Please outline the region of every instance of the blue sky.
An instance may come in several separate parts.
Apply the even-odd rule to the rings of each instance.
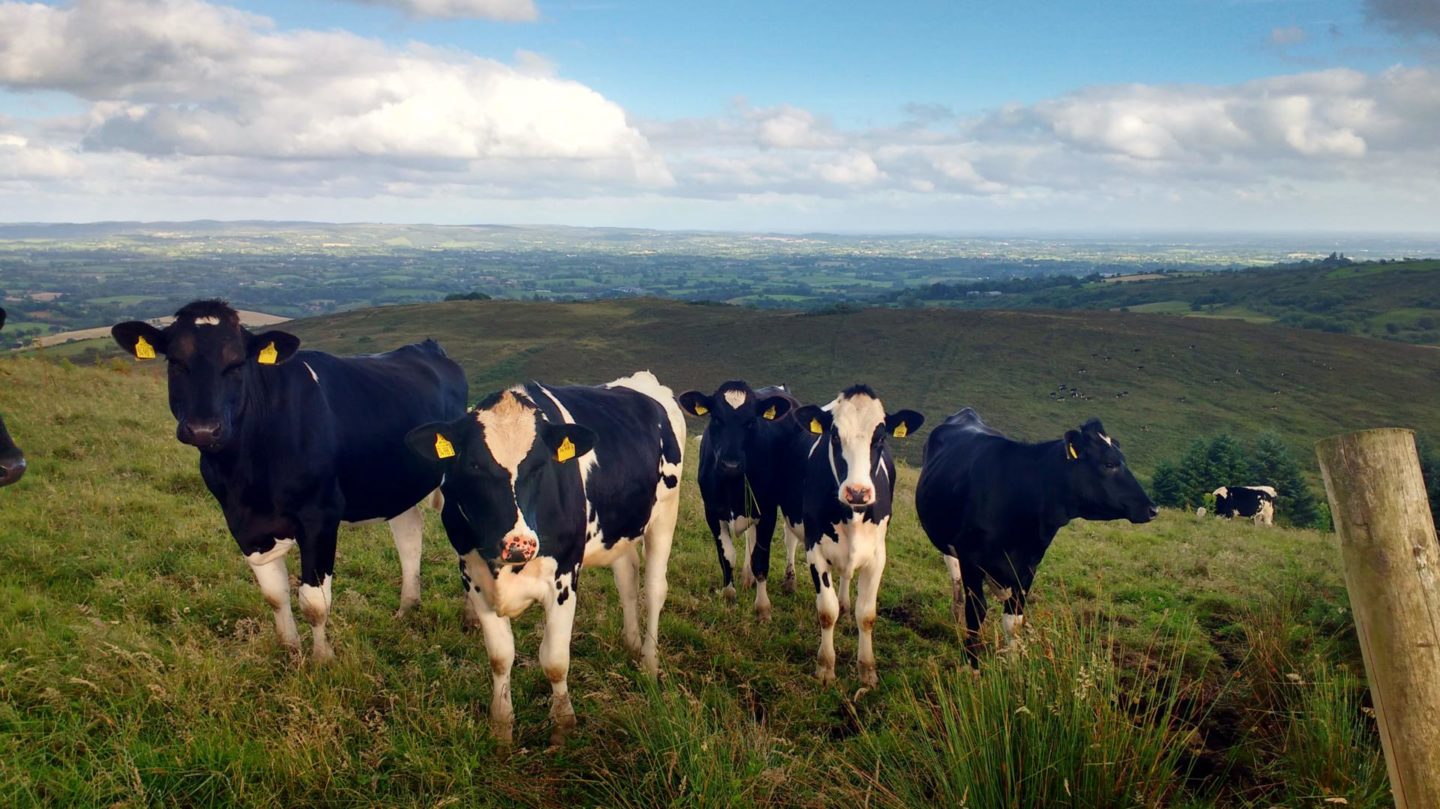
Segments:
[[[492,221],[792,230],[1325,230],[1430,231],[1440,219],[1440,148],[1429,134],[1440,130],[1440,4],[1427,0],[1120,0],[1113,2],[719,3],[627,2],[620,0],[83,0],[37,3],[0,0],[0,219],[255,217],[413,221]]]

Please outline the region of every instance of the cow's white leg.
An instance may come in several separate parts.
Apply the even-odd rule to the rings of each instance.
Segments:
[[[675,498],[657,503],[646,531],[645,591],[647,612],[647,625],[642,651],[642,660],[645,671],[653,676],[659,674],[658,653],[658,637],[661,612],[668,594],[668,561],[673,541],[673,536],[678,517],[679,498]]]
[[[756,582],[752,565],[752,556],[756,542],[756,526],[752,523],[744,532],[742,583],[743,587],[748,588],[755,586]]]
[[[298,632],[291,605],[288,574],[285,559],[286,554],[295,543],[292,539],[279,539],[269,552],[247,554],[246,559],[250,566],[263,596],[274,612],[274,619],[279,642],[285,647],[298,651],[300,643]]]
[[[786,593],[794,593],[796,589],[795,561],[798,548],[803,544],[799,526],[792,527],[787,521],[782,520],[787,559],[783,587]]]
[[[401,581],[400,603],[395,617],[404,617],[409,610],[420,605],[420,565],[422,553],[422,538],[423,518],[417,505],[407,510],[388,522],[400,560],[402,576]]]
[[[328,640],[326,628],[330,607],[332,603],[332,574],[326,574],[318,587],[302,583],[298,591],[298,600],[302,614],[310,625],[312,630],[312,660],[322,663],[333,659],[334,655],[333,649]]]
[[[816,608],[820,627],[820,643],[817,655],[816,675],[823,686],[836,680],[835,670],[836,658],[834,646],[834,630],[840,614],[840,609],[829,565],[817,548],[807,551],[806,560],[815,569],[817,580]]]
[[[943,557],[952,582],[952,614],[957,626],[965,626],[965,592],[963,582],[963,576],[959,560],[955,557],[945,554]]]
[[[512,740],[514,717],[511,696],[511,674],[515,651],[510,618],[500,616],[491,609],[481,594],[473,592],[467,593],[467,600],[472,601],[478,622],[482,630],[492,674],[492,696],[490,708],[490,720],[492,732],[498,741],[509,744]]]
[[[731,570],[734,570],[737,557],[733,534],[731,529],[732,523],[723,521],[720,525],[720,535],[721,549]],[[723,595],[727,601],[733,601],[737,595],[732,581],[724,588]]]
[[[769,621],[772,614],[772,605],[768,595],[767,581],[763,580],[757,580],[756,585],[756,595],[754,605],[757,619],[761,621]]]
[[[845,575],[835,575],[836,592],[839,600],[839,615],[843,616],[847,614],[851,611],[851,584],[850,577]]]
[[[570,596],[560,604],[554,592],[544,602],[545,616],[544,633],[539,652],[539,661],[552,689],[550,716],[553,724],[550,745],[559,745],[577,722],[568,689],[568,672],[570,660],[570,645],[574,622],[576,598],[574,587],[573,574],[570,574]]]
[[[638,616],[639,610],[639,558],[632,543],[626,550],[615,558],[611,565],[621,606],[623,627],[622,634],[624,645],[633,656],[641,653],[641,639]]]
[[[1003,616],[1002,622],[1006,643],[1003,651],[1008,652],[1015,650],[1019,644],[1019,635],[1024,623],[1024,613],[1013,613],[1006,612]]]
[[[857,662],[860,679],[863,685],[874,687],[878,682],[873,644],[873,630],[877,615],[878,592],[886,562],[886,550],[883,539],[875,549],[875,555],[872,561],[857,571],[857,593],[855,614],[858,631]]]

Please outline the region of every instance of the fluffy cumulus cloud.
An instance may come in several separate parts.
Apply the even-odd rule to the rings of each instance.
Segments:
[[[413,17],[445,18],[450,19],[465,18],[486,19],[504,21],[532,21],[538,18],[538,12],[532,0],[348,0],[359,4],[393,7]]]
[[[1029,211],[1083,211],[1221,210],[1301,205],[1320,199],[1343,213],[1343,200],[1384,196],[1406,210],[1434,210],[1438,194],[1425,179],[1440,173],[1440,73],[1427,68],[1316,71],[1229,85],[1118,85],[1080,89],[1070,94],[967,116],[940,105],[913,102],[899,109],[895,125],[845,126],[800,105],[755,106],[740,99],[710,118],[633,121],[619,104],[573,80],[539,54],[519,52],[510,63],[421,44],[394,46],[341,31],[282,30],[266,18],[202,0],[81,0],[61,5],[0,1],[0,92],[66,94],[80,104],[72,115],[0,119],[0,199],[55,199],[204,198],[206,216],[237,200],[326,199],[314,219],[423,210],[410,218],[466,221],[469,201],[501,201],[527,211],[550,200],[620,212],[628,198],[636,211],[745,209],[770,214],[787,204],[812,211],[848,205],[850,210],[981,209],[1017,216]],[[521,7],[500,1],[396,1],[418,13]],[[1396,19],[1400,0],[1370,0]]]

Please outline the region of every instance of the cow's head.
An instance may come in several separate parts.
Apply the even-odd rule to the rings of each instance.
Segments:
[[[299,338],[279,330],[254,334],[240,325],[238,314],[222,301],[196,301],[180,309],[173,323],[162,330],[142,321],[125,322],[112,327],[112,336],[120,347],[139,359],[154,359],[163,355],[168,362],[170,408],[177,420],[177,439],[205,451],[219,451],[235,435],[237,420],[242,411],[247,387],[257,375],[289,360],[299,348]]]
[[[694,390],[680,394],[677,399],[681,407],[692,416],[709,418],[706,434],[717,470],[724,477],[736,478],[745,475],[747,452],[752,446],[762,421],[778,421],[791,411],[792,401],[789,397],[779,394],[760,397],[743,381],[724,382],[711,397]]]
[[[563,487],[565,475],[575,470],[579,458],[593,448],[597,437],[591,429],[575,424],[557,424],[546,421],[528,395],[514,389],[487,396],[475,409],[455,421],[424,425],[410,432],[405,440],[414,452],[444,468],[443,490],[448,504],[454,503],[468,524],[484,558],[506,564],[522,564],[538,553],[541,533],[546,533],[554,511],[566,507],[579,491],[579,486]]]
[[[857,385],[845,390],[827,409],[812,405],[799,408],[795,414],[796,421],[821,437],[821,450],[827,451],[838,488],[838,497],[845,506],[857,511],[862,511],[875,503],[877,492],[874,477],[880,462],[882,449],[888,436],[903,438],[917,431],[924,423],[924,415],[911,410],[901,410],[888,415],[882,402],[868,386]]]
[[[6,486],[19,480],[23,475],[27,466],[23,453],[14,443],[5,427],[3,419],[0,419],[0,487]],[[0,328],[3,328],[6,317],[6,311],[0,307]]]
[[[1095,520],[1127,519],[1134,523],[1146,523],[1159,514],[1156,505],[1148,496],[1127,466],[1118,441],[1109,436],[1098,419],[1091,419],[1078,429],[1068,431],[1062,442],[1067,466],[1071,471],[1071,490],[1078,499],[1080,517]]]

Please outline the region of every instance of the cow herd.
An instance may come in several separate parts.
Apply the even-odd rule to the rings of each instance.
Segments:
[[[567,682],[581,568],[610,567],[622,606],[624,644],[648,674],[659,673],[659,617],[666,598],[668,561],[679,510],[687,415],[704,420],[697,471],[707,527],[714,536],[724,596],[734,599],[736,575],[755,590],[754,610],[761,620],[770,618],[770,546],[778,525],[786,543],[785,591],[794,592],[796,552],[803,547],[820,629],[815,675],[824,684],[836,680],[835,627],[846,611],[855,614],[858,678],[866,687],[878,684],[873,638],[897,473],[888,443],[914,435],[926,421],[918,411],[888,408],[874,389],[862,384],[845,389],[826,405],[804,404],[783,386],[753,389],[741,380],[676,396],[647,371],[595,386],[522,384],[472,402],[463,370],[432,340],[371,356],[341,357],[300,348],[299,339],[283,331],[250,332],[223,301],[198,301],[183,307],[164,329],[137,320],[114,326],[113,339],[136,359],[166,359],[169,403],[179,441],[199,449],[200,472],[272,611],[280,644],[300,648],[285,559],[292,546],[300,555],[298,606],[312,633],[312,658],[323,662],[334,655],[325,629],[333,598],[337,534],[341,525],[388,520],[401,563],[400,616],[420,603],[421,505],[435,504],[458,559],[466,625],[482,631],[494,682],[489,716],[497,738],[512,738],[510,677],[516,650],[510,620],[537,603],[545,614],[538,660],[552,688],[551,714],[556,742],[576,723]],[[1059,529],[1072,519],[1150,521],[1158,511],[1128,468],[1118,442],[1094,419],[1049,442],[1026,444],[1006,438],[966,407],[930,431],[915,497],[918,520],[950,570],[954,617],[965,625],[965,656],[977,667],[988,590],[1003,603],[1005,635],[1014,642],[1038,565]],[[0,422],[0,486],[20,478],[26,464]]]

